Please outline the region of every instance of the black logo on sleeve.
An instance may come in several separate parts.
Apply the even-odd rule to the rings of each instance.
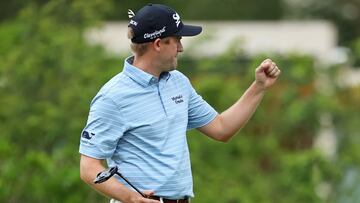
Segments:
[[[183,96],[181,95],[180,95],[170,98],[177,104],[184,102],[183,100]]]
[[[82,133],[82,137],[89,140],[95,135],[94,133],[90,133],[86,131],[83,131]]]

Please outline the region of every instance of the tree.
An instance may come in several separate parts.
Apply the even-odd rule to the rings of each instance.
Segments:
[[[89,102],[99,87],[112,75],[120,70],[120,59],[108,57],[100,47],[91,47],[85,43],[82,32],[85,26],[97,19],[94,6],[101,11],[101,4],[94,2],[77,1],[70,4],[66,1],[59,0],[50,2],[42,7],[31,5],[23,10],[18,18],[1,24],[0,33],[1,38],[0,75],[0,106],[0,127],[2,134],[0,141],[0,174],[0,202],[76,202],[89,201],[98,202],[104,198],[94,193],[84,184],[79,180],[79,155],[77,154],[81,129],[85,123]],[[78,19],[73,21],[69,19]]]

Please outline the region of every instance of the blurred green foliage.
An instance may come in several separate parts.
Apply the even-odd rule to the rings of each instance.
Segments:
[[[63,0],[63,4],[59,11],[70,14],[70,16],[76,16],[78,10],[86,9],[87,12],[79,11],[88,17],[90,13],[94,13],[96,17],[102,16],[107,20],[127,20],[127,9],[137,10],[147,3],[162,3],[167,4],[181,12],[182,19],[203,20],[282,20],[286,19],[295,20],[300,20],[323,19],[333,22],[339,30],[339,40],[342,45],[349,46],[360,34],[360,1],[356,0],[328,0],[324,1],[312,0],[244,0],[240,1],[236,0],[225,0],[221,1],[213,0],[200,0],[184,1],[162,0],[153,1],[143,0],[123,0],[119,1],[115,0],[106,1],[94,0],[89,1],[81,0]],[[14,0],[10,1],[4,1],[0,2],[0,21],[12,18],[23,8],[30,4],[36,6],[42,6],[54,2],[60,2],[57,0]],[[78,18],[68,18],[78,22]],[[109,6],[103,7],[104,3]]]
[[[70,7],[62,0],[52,2],[43,7],[30,6],[22,11],[18,19],[1,24],[0,31],[1,44],[0,53],[0,127],[1,131],[0,146],[0,202],[99,202],[101,197],[83,184],[79,179],[79,156],[78,152],[79,138],[79,132],[85,123],[90,101],[102,83],[112,75],[121,70],[122,59],[110,58],[98,47],[91,47],[84,42],[82,30],[84,23],[89,23],[93,21],[93,17],[87,17],[87,13],[91,6],[82,13],[78,11],[76,6],[71,8],[73,12],[60,11],[65,7]],[[63,13],[67,16],[74,12],[81,20],[79,24],[68,21],[61,21]],[[92,16],[97,16],[93,12]]]
[[[321,113],[326,111],[318,101],[321,96],[314,86],[317,74],[314,61],[308,56],[274,56],[274,59],[284,72],[274,88],[269,91],[253,117],[244,129],[227,144],[216,143],[211,140],[206,140],[195,131],[190,133],[190,146],[195,177],[195,191],[199,198],[194,202],[212,202],[217,199],[222,202],[327,202],[332,199],[321,200],[316,192],[318,185],[325,181],[336,182],[338,177],[337,168],[333,168],[331,162],[325,160],[319,152],[312,147],[314,139],[319,129],[318,117]],[[225,59],[210,59],[206,63],[217,69],[216,73],[209,74],[205,71],[190,75],[194,84],[200,94],[204,96],[206,100],[220,111],[224,110],[236,101],[254,79],[254,68],[265,58],[262,56],[249,61],[243,60],[242,64],[235,63],[230,66],[229,62],[239,57],[229,52]],[[200,67],[205,62],[200,60],[193,67]],[[229,72],[238,72],[238,74],[229,74]]]
[[[91,99],[105,82],[122,69],[123,58],[108,56],[102,48],[85,44],[82,31],[90,25],[96,24],[99,19],[106,17],[111,10],[111,3],[100,1],[76,1],[54,0],[52,1],[28,1],[15,19],[4,21],[0,24],[0,188],[0,202],[107,202],[106,198],[101,196],[79,179],[79,159],[78,148],[81,130],[85,124]],[[360,201],[357,191],[358,184],[350,179],[356,176],[359,181],[359,119],[360,87],[339,86],[332,82],[332,91],[328,93],[322,92],[316,85],[319,75],[326,75],[331,81],[335,81],[341,72],[341,66],[319,69],[318,63],[309,56],[290,54],[285,56],[271,56],[282,69],[282,74],[276,86],[269,90],[254,116],[245,128],[227,144],[219,143],[201,136],[197,131],[190,131],[188,136],[191,153],[196,197],[193,202],[249,203],[254,202],[264,203],[343,202],[356,202]],[[254,69],[266,57],[263,55],[251,59],[230,50],[225,54],[216,58],[194,59],[185,55],[181,60],[179,70],[189,76],[194,86],[203,97],[220,112],[224,110],[236,101],[254,79]],[[319,118],[322,113],[331,113],[338,138],[337,157],[327,160],[313,145],[320,127]],[[330,192],[322,191],[323,185],[330,185]],[[356,53],[360,53],[360,47],[355,45]]]

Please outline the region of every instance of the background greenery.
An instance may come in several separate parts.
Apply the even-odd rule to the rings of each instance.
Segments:
[[[254,202],[265,203],[342,202],[359,202],[360,158],[359,139],[360,109],[360,87],[339,86],[335,81],[345,66],[356,66],[359,60],[360,47],[359,28],[360,18],[358,1],[329,0],[325,2],[285,0],[261,1],[211,1],[197,0],[189,1],[156,1],[166,3],[179,10],[185,19],[214,20],[264,20],[325,18],[334,22],[340,30],[340,44],[349,48],[354,59],[347,64],[322,67],[311,56],[295,55],[274,55],[270,53],[249,58],[231,50],[216,58],[193,59],[186,55],[181,60],[179,69],[188,76],[199,93],[220,112],[236,101],[254,79],[254,69],[266,57],[272,57],[282,69],[283,73],[276,86],[268,92],[255,115],[244,129],[227,144],[215,142],[194,131],[189,132],[189,142],[193,167],[196,197],[193,202],[249,203]],[[0,9],[0,146],[0,202],[106,202],[107,200],[84,184],[79,177],[79,159],[78,148],[81,131],[85,124],[91,99],[105,82],[122,69],[123,57],[108,56],[102,48],[86,44],[83,38],[83,30],[104,20],[125,19],[127,8],[139,9],[146,1],[51,0],[28,1],[2,1]],[[330,160],[312,146],[320,128],[319,117],[324,114],[330,115],[333,120],[338,142],[336,156]],[[319,89],[317,83],[320,76],[329,78],[330,93]]]

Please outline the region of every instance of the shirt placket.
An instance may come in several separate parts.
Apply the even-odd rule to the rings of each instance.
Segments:
[[[162,91],[164,88],[165,83],[164,80],[159,79],[159,80],[155,78],[152,78],[152,81],[154,81],[156,85],[158,95],[162,105],[163,110],[166,116],[168,115],[167,112],[164,101],[165,97],[163,96],[165,96],[165,92]]]

